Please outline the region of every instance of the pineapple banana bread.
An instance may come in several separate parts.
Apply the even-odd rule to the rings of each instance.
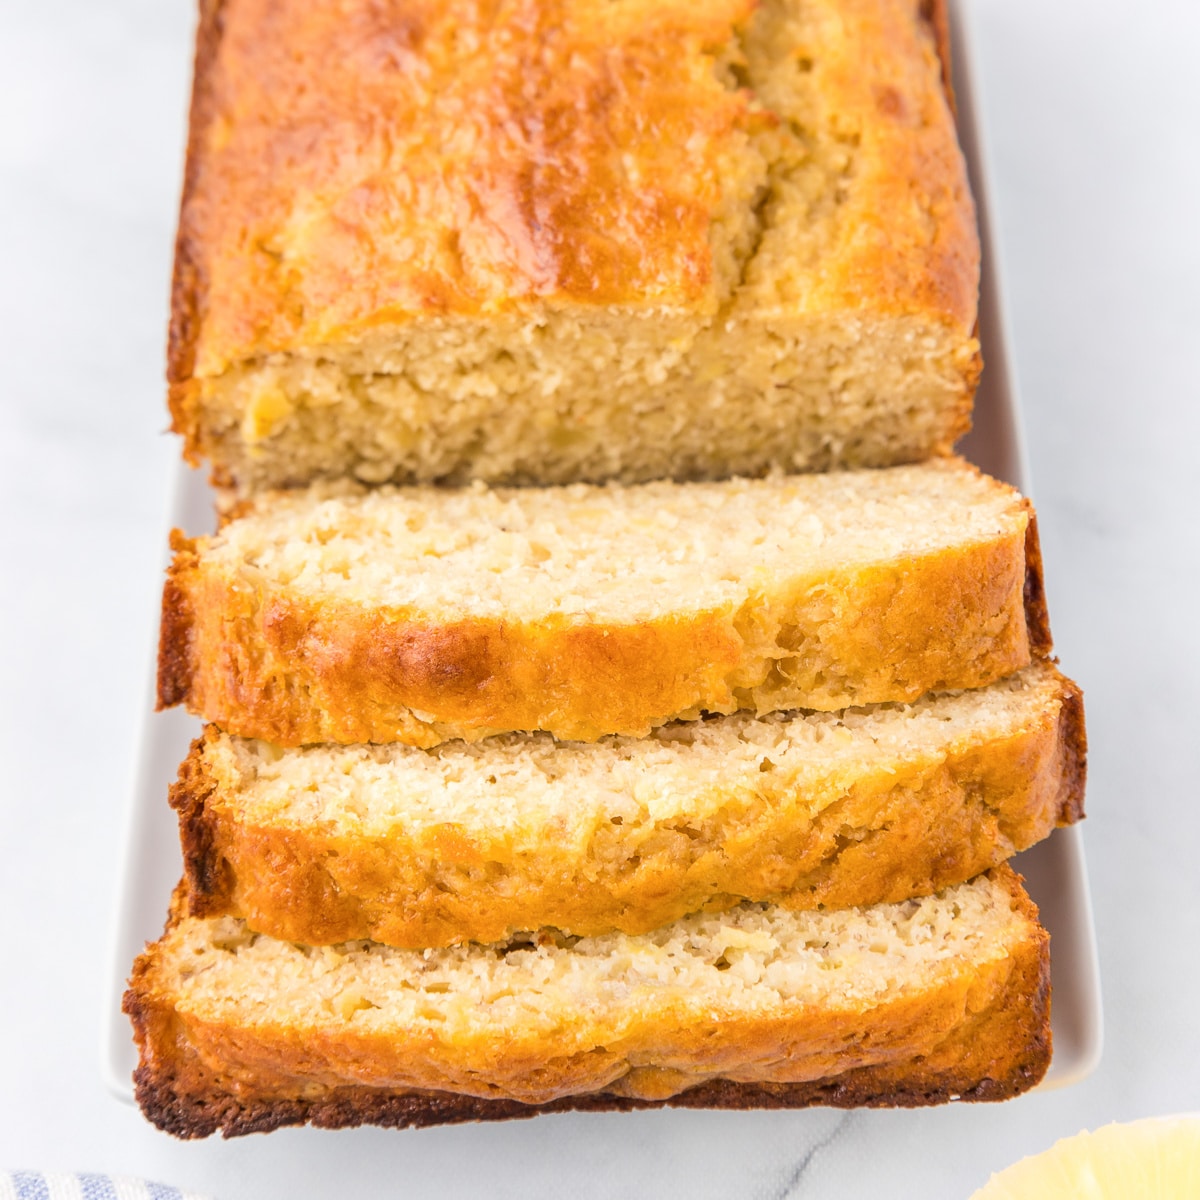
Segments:
[[[625,1108],[666,1103],[701,1106],[910,1105],[957,1099],[1001,1099],[1034,1086],[1046,1069],[1050,1054],[1048,940],[1016,875],[1005,867],[931,897],[861,909],[795,912],[750,905],[721,914],[694,915],[643,936],[616,934],[576,940],[548,932],[516,942],[411,952],[359,941],[317,949],[258,935],[237,919],[174,916],[161,940],[138,958],[124,1004],[134,1023],[141,1061],[135,1077],[138,1100],[149,1119],[178,1136],[235,1135],[296,1123],[413,1125],[533,1114],[550,1108]]]
[[[293,750],[236,738],[210,726],[186,759],[170,799],[179,814],[191,916],[240,916],[257,932],[313,945],[364,939],[415,949],[472,941],[495,942],[547,925],[573,935],[647,932],[694,911],[727,909],[744,900],[777,902],[789,908],[844,908],[922,896],[971,878],[1082,816],[1085,749],[1080,692],[1044,662],[982,690],[928,696],[912,705],[758,717],[743,713],[662,727],[643,740],[614,737],[598,743],[559,743],[546,734],[505,736],[473,744],[453,741],[430,751],[401,746],[315,746]]]
[[[362,488],[345,482],[259,496],[213,536],[192,541],[178,535],[164,595],[159,677],[159,705],[180,703],[231,733],[286,745],[396,741],[424,746],[506,732],[544,730],[561,738],[591,741],[610,733],[643,736],[654,726],[707,711],[821,709],[915,699],[928,691],[985,686],[1049,649],[1032,508],[1020,495],[957,459],[938,459],[918,466],[725,482],[527,489]]]
[[[976,320],[979,254],[974,211],[947,95],[943,0],[519,0],[501,7],[479,0],[314,4],[293,0],[202,0],[187,168],[177,244],[169,354],[170,406],[189,461],[210,460],[216,482],[253,490],[351,474],[366,482],[643,480],[896,464],[946,451],[966,429],[979,368]]]

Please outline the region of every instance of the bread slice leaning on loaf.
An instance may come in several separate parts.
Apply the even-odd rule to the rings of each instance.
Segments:
[[[923,896],[971,878],[1082,815],[1085,747],[1080,692],[1044,662],[983,689],[831,714],[737,715],[663,726],[644,739],[610,738],[594,744],[557,742],[547,734],[513,735],[426,750],[401,746],[318,746],[289,750],[208,729],[194,745],[170,797],[179,814],[191,915],[241,916],[259,933],[318,945],[364,938],[408,948],[503,940],[521,931],[551,926],[570,934],[643,933],[695,911],[729,909],[744,900],[778,902],[789,908],[841,908]]]
[[[710,483],[528,489],[364,489],[345,483],[267,494],[249,503],[214,536],[192,540],[178,536],[164,596],[159,675],[159,706],[179,703],[232,733],[285,745],[396,741],[421,746],[515,731],[544,730],[564,739],[591,741],[608,734],[643,736],[656,725],[709,712],[820,709],[915,699],[928,691],[980,687],[1023,667],[1050,648],[1032,507],[1019,494],[956,458],[909,467]]]
[[[259,935],[234,918],[174,918],[161,940],[138,959],[124,1004],[134,1023],[141,1058],[135,1079],[138,1100],[149,1119],[176,1135],[240,1134],[296,1123],[414,1125],[528,1114],[566,1108],[626,1108],[665,1103],[701,1106],[914,1105],[957,1099],[1002,1099],[1039,1081],[1050,1057],[1048,940],[1017,877],[1006,867],[932,897],[863,909],[793,913],[761,905],[690,917],[646,935],[567,939],[549,932],[518,942],[418,952],[358,941],[316,949]]]
[[[974,331],[980,265],[974,211],[948,100],[944,0],[513,0],[408,0],[400,7],[359,0],[202,0],[188,158],[177,245],[169,359],[171,411],[191,461],[210,460],[218,482],[252,490],[351,474],[369,483],[487,480],[526,483],[698,477],[915,461],[949,448],[968,426],[980,359]]]

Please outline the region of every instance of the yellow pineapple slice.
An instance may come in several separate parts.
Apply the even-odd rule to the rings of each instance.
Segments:
[[[1174,1200],[1197,1200],[1200,1196],[1200,1116],[1146,1119],[1124,1124],[1111,1124],[1093,1132],[1086,1132],[1061,1140],[1044,1153],[1026,1158],[998,1174],[972,1196],[972,1200]]]

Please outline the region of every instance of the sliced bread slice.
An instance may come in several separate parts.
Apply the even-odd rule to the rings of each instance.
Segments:
[[[914,699],[931,690],[979,687],[1022,667],[1050,647],[1032,508],[1015,492],[956,458],[885,470],[708,483],[530,489],[364,489],[345,482],[262,496],[242,507],[217,535],[192,541],[178,535],[165,591],[159,677],[160,705],[180,703],[231,732],[284,745],[397,741],[424,746],[506,732],[544,730],[563,738],[591,741],[610,733],[642,737],[654,726],[707,711],[819,709]]]
[[[364,941],[317,949],[258,935],[234,918],[177,918],[137,962],[125,1001],[141,1052],[135,1091],[151,1121],[178,1136],[233,1135],[297,1123],[405,1125],[528,1115],[549,1108],[627,1108],[652,1103],[725,1106],[882,1105],[1009,1097],[1037,1083],[1050,1056],[1048,940],[1015,874],[1001,868],[933,897],[864,909],[796,913],[758,905],[687,918],[647,935],[570,939],[546,933],[521,942],[407,952]]]
[[[548,925],[575,935],[646,932],[693,911],[731,908],[743,900],[779,902],[790,908],[849,907],[925,895],[971,878],[1082,815],[1085,748],[1080,692],[1049,664],[1039,663],[985,689],[932,695],[912,704],[755,718],[744,713],[664,726],[643,740],[613,737],[597,743],[559,743],[546,734],[509,735],[473,744],[454,742],[429,750],[400,746],[315,746],[289,751],[208,728],[183,765],[170,799],[179,814],[191,914],[243,916],[255,930],[288,940],[324,944],[362,938],[413,948],[502,939]]]

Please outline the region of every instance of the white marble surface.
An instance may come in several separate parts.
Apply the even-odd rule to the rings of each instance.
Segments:
[[[192,14],[190,0],[5,0],[0,9],[0,528],[0,947],[0,1165],[146,1175],[220,1197],[533,1196],[964,1197],[994,1169],[1059,1137],[1108,1120],[1199,1108],[1200,857],[1197,582],[1200,279],[1199,8],[1190,0],[970,0],[983,63],[980,83],[1015,352],[1028,429],[1056,638],[1063,662],[1087,690],[1092,751],[1087,842],[1105,986],[1107,1047],[1100,1069],[1083,1085],[1007,1104],[903,1113],[670,1113],[554,1117],[528,1123],[402,1133],[289,1131],[232,1143],[176,1144],[106,1093],[98,1065],[118,856],[152,639],[167,473],[176,448],[163,429],[161,370],[170,252],[183,137]]]

